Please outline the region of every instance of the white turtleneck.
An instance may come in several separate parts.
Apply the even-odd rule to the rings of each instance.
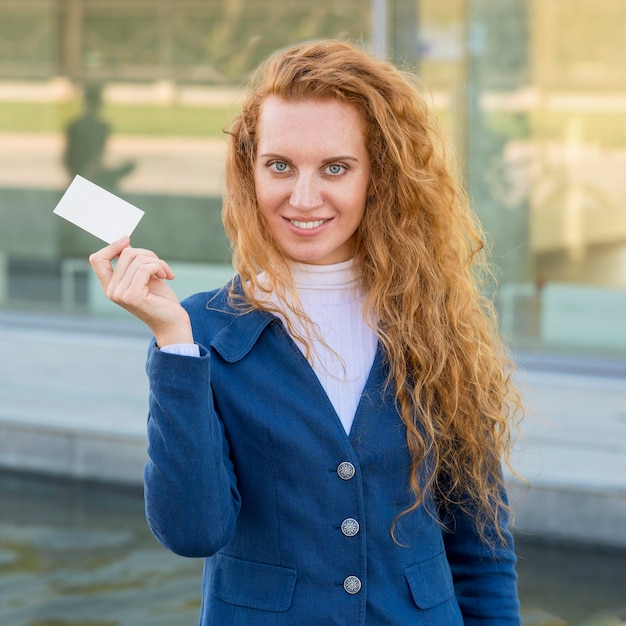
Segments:
[[[317,328],[311,348],[310,363],[342,423],[346,433],[350,431],[360,399],[376,354],[377,338],[374,330],[367,325],[363,316],[364,295],[360,287],[353,260],[330,265],[315,265],[295,263],[292,267],[292,273],[304,311]],[[192,344],[177,344],[162,347],[162,351],[198,357],[198,347]],[[300,319],[291,317],[295,332],[305,337],[309,336]],[[293,339],[306,356],[306,347],[300,340]],[[268,299],[276,305],[281,306],[271,293]],[[284,321],[288,311],[278,315]],[[323,339],[323,343],[316,339],[317,335]]]
[[[346,432],[349,433],[359,402],[376,354],[377,340],[375,332],[366,323],[363,316],[363,295],[352,259],[338,264],[326,265],[294,264],[291,269],[304,312],[317,327],[317,333],[324,343],[318,341],[314,334],[310,360],[311,365],[342,423]],[[299,319],[293,319],[292,323],[297,333],[307,338],[307,333]],[[300,341],[295,341],[305,355],[307,349]]]

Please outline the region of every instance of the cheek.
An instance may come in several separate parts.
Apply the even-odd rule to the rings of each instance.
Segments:
[[[267,227],[273,230],[276,224],[280,219],[279,215],[280,199],[277,194],[274,186],[270,184],[265,184],[261,181],[256,183],[257,205],[257,209],[266,223]]]
[[[358,199],[354,206],[354,213],[355,217],[360,221],[365,213],[365,209],[367,201],[369,185],[366,182],[359,185],[357,189],[355,189],[354,193],[354,197]]]
[[[255,177],[255,189],[257,202],[260,212],[264,212],[267,206],[268,202],[268,197],[271,191],[271,187],[263,180],[263,177],[257,174]]]
[[[256,194],[257,192],[257,204],[259,211],[268,218],[274,204],[270,188],[262,185],[257,185]]]
[[[262,176],[256,179],[255,183],[258,208],[269,217],[271,214],[276,213],[289,198],[291,193],[289,188],[284,182],[271,179]]]

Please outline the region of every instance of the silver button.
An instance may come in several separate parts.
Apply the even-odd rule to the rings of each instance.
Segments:
[[[344,581],[343,586],[345,591],[349,594],[353,595],[358,593],[361,589],[362,584],[359,578],[355,576],[348,576]]]
[[[353,478],[355,474],[355,468],[353,464],[347,461],[339,464],[336,471],[339,476],[342,480],[349,480]]]
[[[359,524],[356,519],[351,518],[347,518],[342,522],[341,526],[341,530],[344,535],[348,537],[353,537],[358,533],[360,528]]]

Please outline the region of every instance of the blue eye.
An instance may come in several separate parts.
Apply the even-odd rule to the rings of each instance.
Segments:
[[[327,169],[330,174],[334,175],[338,175],[342,173],[345,169],[344,165],[333,163],[335,164],[330,164]]]
[[[281,173],[287,171],[288,167],[286,163],[279,161],[275,161],[269,164],[269,166],[275,171]]]

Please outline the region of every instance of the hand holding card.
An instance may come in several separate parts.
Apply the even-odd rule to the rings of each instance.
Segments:
[[[167,263],[150,250],[132,248],[128,239],[145,213],[141,210],[80,176],[76,176],[54,210],[56,214],[104,241],[109,245],[90,255],[90,262],[108,298],[134,315],[151,328],[160,346],[175,343],[193,343],[193,336],[186,311],[182,308],[176,295],[165,282],[175,277]]]
[[[57,205],[53,212],[63,218],[109,244],[126,235],[130,236],[145,213],[131,204],[82,177],[77,175],[72,182]]]

